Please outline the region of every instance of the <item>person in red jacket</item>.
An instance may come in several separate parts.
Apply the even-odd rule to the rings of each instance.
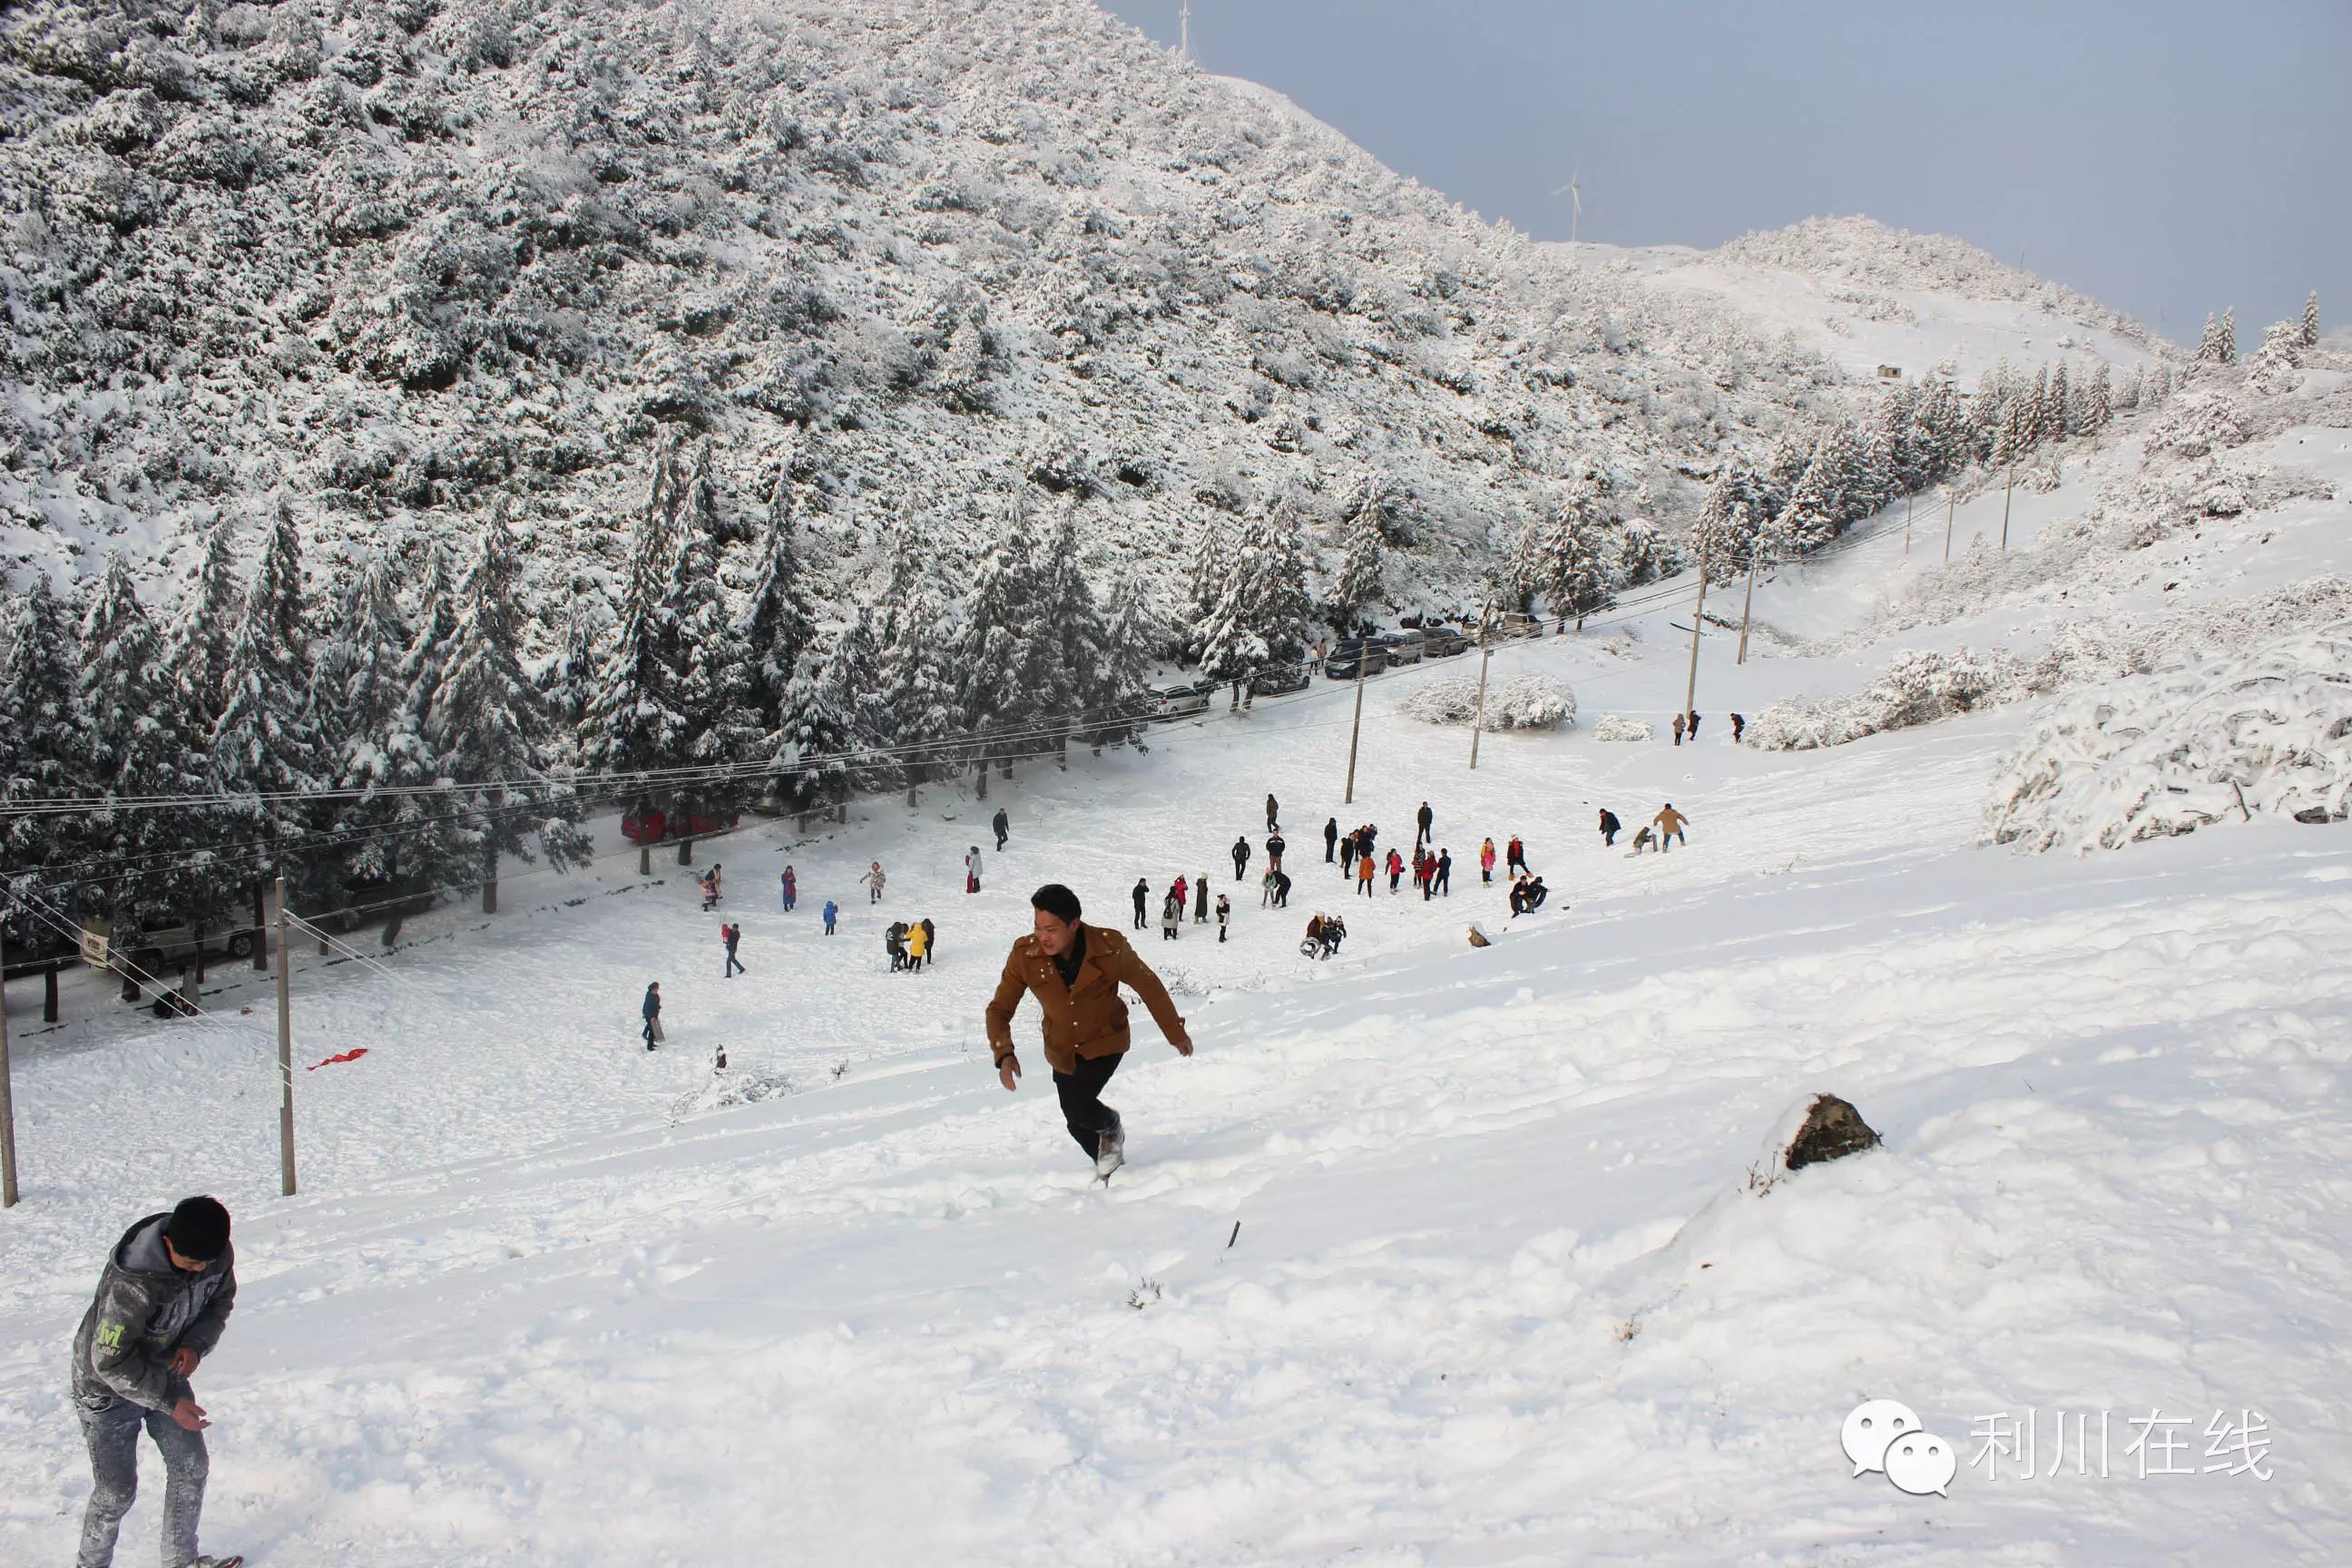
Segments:
[[[1387,855],[1386,863],[1391,890],[1393,895],[1398,892],[1404,864],[1402,857],[1397,849],[1391,847]]]

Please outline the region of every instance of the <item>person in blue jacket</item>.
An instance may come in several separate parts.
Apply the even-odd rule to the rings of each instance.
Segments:
[[[824,934],[831,935],[835,933],[835,923],[838,912],[837,905],[834,900],[828,899],[823,907],[824,931]]]

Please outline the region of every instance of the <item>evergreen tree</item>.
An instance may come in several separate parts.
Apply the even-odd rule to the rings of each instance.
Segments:
[[[2114,405],[2116,409],[2135,409],[2139,405],[2142,395],[2143,372],[2136,365],[2126,375],[2117,388],[2115,395]]]
[[[1693,531],[1692,546],[1711,584],[1719,585],[1737,580],[1746,571],[1750,555],[1757,548],[1758,521],[1741,495],[1740,486],[1727,475],[1711,486]]]
[[[1384,557],[1378,508],[1361,505],[1349,526],[1344,557],[1334,596],[1336,624],[1343,636],[1354,628],[1360,612],[1382,598]]]
[[[2317,347],[2320,336],[2320,319],[2315,289],[2307,298],[2301,320],[2301,342],[2305,348]]]
[[[911,526],[903,521],[890,531],[887,573],[879,617],[877,699],[867,727],[891,751],[893,768],[909,792],[910,805],[919,784],[950,771],[956,763],[946,741],[958,731],[954,688],[945,673],[944,652],[952,646],[946,606],[930,582]]]
[[[680,743],[685,763],[713,770],[740,769],[757,761],[763,729],[750,701],[752,669],[747,650],[728,611],[719,566],[723,530],[717,509],[694,500],[708,486],[707,476],[690,479],[683,493],[687,504],[679,520],[669,599],[677,637],[676,705],[686,722]],[[721,816],[746,793],[740,774],[703,777],[680,792],[689,814]],[[691,839],[681,842],[680,863],[691,860]]]
[[[1090,737],[1097,752],[1105,745],[1132,742],[1142,732],[1139,720],[1161,630],[1150,607],[1142,582],[1133,572],[1122,572],[1113,585],[1106,637],[1106,655],[1099,703],[1106,721],[1095,728]]]
[[[682,637],[677,610],[670,598],[677,552],[673,513],[667,504],[667,464],[657,465],[653,494],[637,524],[616,625],[582,721],[581,753],[584,772],[612,775],[645,774],[681,764],[691,723],[680,708]],[[616,777],[609,785],[617,792],[626,786]]]
[[[2235,363],[2239,356],[2234,319],[2234,307],[2225,309],[2219,335],[2220,363]]]
[[[2233,331],[2233,310],[2231,327],[2226,328],[2209,311],[2195,356],[2198,363],[2227,363],[2234,355],[2234,348],[2230,337]]]
[[[2096,436],[2112,422],[2114,405],[2109,366],[2102,360],[2095,367],[2084,396],[2081,426],[2084,434]]]
[[[77,690],[79,654],[67,608],[53,590],[47,572],[36,567],[29,591],[11,598],[0,650],[0,803],[16,805],[87,793],[79,763],[85,744]],[[37,898],[57,906],[72,903],[71,886],[50,887],[44,869],[70,863],[87,840],[77,816],[28,815],[0,817],[0,879],[19,896]],[[51,945],[58,934],[11,904],[0,910],[0,923],[17,950]]]
[[[749,660],[745,703],[771,731],[781,725],[784,694],[812,638],[814,619],[802,577],[796,545],[796,522],[787,462],[779,465],[760,548],[758,574],[739,622],[739,635]]]
[[[1183,612],[1184,643],[1182,652],[1186,659],[1197,659],[1201,653],[1200,631],[1213,610],[1226,574],[1227,560],[1233,546],[1231,529],[1223,514],[1213,514],[1206,528],[1197,533],[1187,581],[1187,593]]]
[[[858,790],[887,786],[898,774],[878,752],[871,726],[880,679],[877,651],[867,610],[860,605],[851,624],[839,632],[822,657],[814,649],[803,655],[787,694],[784,721],[777,735],[776,766],[785,782],[784,793],[805,812],[840,804]]]
[[[188,721],[209,734],[226,705],[231,646],[242,608],[244,592],[236,570],[233,526],[224,513],[206,530],[203,559],[192,592],[182,600],[182,613],[172,637],[172,659],[182,689]]]
[[[2052,371],[2040,425],[2046,441],[2063,439],[2075,433],[2076,424],[2070,383],[2071,379],[2066,364],[2062,361]]]
[[[1000,537],[983,559],[955,650],[956,710],[961,731],[971,738],[963,757],[978,768],[977,788],[985,799],[988,765],[997,761],[1010,777],[1014,758],[1034,747],[1028,734],[1041,715],[1040,695],[1028,684],[1034,668],[1032,637],[1036,597],[1034,560],[1024,516],[1017,501],[1009,507]]]
[[[1069,734],[1083,723],[1084,714],[1099,710],[1107,695],[1106,669],[1109,657],[1108,629],[1083,572],[1079,557],[1076,504],[1067,505],[1035,568],[1039,626],[1031,641],[1031,688],[1038,693],[1043,718],[1065,768]]]
[[[544,711],[551,729],[551,746],[564,753],[576,754],[580,729],[602,662],[601,651],[610,638],[614,616],[600,590],[589,585],[573,595],[562,616],[557,654],[545,664],[537,679]]]
[[[225,808],[222,820],[252,845],[236,860],[256,879],[282,874],[305,902],[329,889],[310,879],[303,841],[323,816],[319,803],[296,795],[323,788],[331,766],[310,703],[310,636],[300,563],[299,541],[289,510],[281,503],[250,584],[232,646],[222,712],[211,733],[210,763],[215,787],[244,799]]]
[[[1200,628],[1202,675],[1209,679],[1234,684],[1234,706],[1248,705],[1252,679],[1271,664],[1299,657],[1311,608],[1306,591],[1297,521],[1285,502],[1256,514],[1245,526],[1227,566],[1215,605]]]
[[[1807,554],[1834,538],[1841,525],[1837,515],[1838,486],[1834,458],[1825,441],[1816,446],[1814,458],[1796,485],[1787,504],[1774,522],[1782,554],[1790,559]]]
[[[520,664],[520,621],[512,539],[502,505],[482,531],[479,553],[458,587],[456,629],[441,688],[425,734],[445,776],[457,787],[443,802],[481,878],[483,912],[496,912],[500,857],[515,856],[530,864],[534,847],[558,872],[593,858],[590,838],[576,826],[581,806],[570,784],[549,777],[539,750],[546,729],[537,689]]]
[[[75,771],[94,794],[126,799],[184,795],[204,790],[206,783],[202,754],[183,724],[160,634],[137,597],[126,563],[113,553],[89,604],[81,632],[81,663],[76,695],[82,728]],[[90,842],[104,844],[109,858],[76,887],[76,911],[110,916],[121,926],[136,927],[145,919],[199,915],[223,900],[226,890],[215,880],[197,848],[210,835],[212,817],[201,807],[107,810],[82,818]]]
[[[1543,596],[1562,631],[1572,616],[1580,626],[1585,617],[1606,608],[1613,602],[1615,580],[1613,542],[1591,498],[1580,495],[1559,512],[1544,533]]]
[[[450,561],[446,548],[437,538],[428,542],[417,597],[417,609],[399,678],[413,726],[421,732],[437,693],[454,636],[457,608]]]

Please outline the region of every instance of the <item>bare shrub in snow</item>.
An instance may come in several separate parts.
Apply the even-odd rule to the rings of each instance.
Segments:
[[[1482,729],[1490,731],[1517,729],[1549,730],[1573,726],[1576,707],[1574,693],[1564,682],[1547,675],[1523,672],[1487,686]],[[1447,725],[1469,725],[1477,708],[1478,684],[1475,676],[1453,676],[1427,682],[1404,700],[1403,712],[1425,722]]]
[[[1654,738],[1653,726],[1646,721],[1629,719],[1617,714],[1607,714],[1596,721],[1591,732],[1595,741],[1611,742],[1647,742]]]
[[[1988,809],[1983,841],[2021,845],[2036,852],[2116,847],[2143,838],[2180,834],[2232,816],[2264,812],[2312,822],[2342,820],[2352,806],[2352,620],[2341,620],[2275,641],[2248,656],[2219,662],[2193,661],[2081,693],[2045,714],[2004,763]]]

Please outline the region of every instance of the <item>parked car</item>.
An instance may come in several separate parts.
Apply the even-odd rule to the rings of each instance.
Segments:
[[[1451,657],[1468,651],[1473,640],[1460,629],[1441,625],[1424,628],[1423,634],[1425,651],[1429,657]]]
[[[1311,683],[1303,663],[1288,661],[1270,666],[1259,671],[1253,679],[1250,689],[1253,695],[1279,695],[1307,689]]]
[[[1500,612],[1495,619],[1495,634],[1497,640],[1541,637],[1543,631],[1542,622],[1538,617],[1520,612]]]
[[[1421,663],[1424,656],[1426,647],[1423,634],[1417,631],[1403,631],[1381,637],[1377,640],[1386,651],[1388,662],[1392,665]]]
[[[181,924],[145,927],[129,945],[133,952],[159,958],[163,963],[176,967],[193,960],[197,952],[198,931],[193,926]],[[251,927],[233,927],[225,923],[205,929],[202,933],[203,951],[209,957],[247,958],[253,953],[256,934]],[[115,943],[118,952],[125,944]]]
[[[1360,673],[1367,677],[1380,673],[1387,667],[1387,653],[1378,641],[1357,639],[1336,644],[1327,657],[1324,668],[1328,677],[1336,680],[1355,680]]]
[[[1207,712],[1210,687],[1200,683],[1172,683],[1150,689],[1147,694],[1147,716],[1156,721],[1166,721]]]

